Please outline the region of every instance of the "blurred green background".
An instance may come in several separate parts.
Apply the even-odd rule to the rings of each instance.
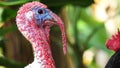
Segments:
[[[107,49],[105,45],[106,40],[113,34],[115,34],[120,24],[120,6],[119,8],[120,1],[118,0],[70,0],[37,0],[47,5],[49,9],[50,9],[61,17],[65,25],[67,38],[67,45],[68,51],[67,49],[67,54],[65,55],[62,53],[61,38],[60,30],[56,27],[52,27],[51,34],[51,47],[53,54],[53,58],[55,59],[55,63],[57,68],[104,68],[105,64],[106,64],[110,57],[114,52]],[[15,23],[15,18],[18,10],[21,5],[28,2],[34,1],[36,0],[1,0],[0,3],[0,68],[22,68],[33,61],[33,57],[31,45],[21,34],[18,30]]]

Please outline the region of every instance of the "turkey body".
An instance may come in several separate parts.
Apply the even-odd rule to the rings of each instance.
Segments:
[[[118,51],[112,56],[111,57],[105,67],[106,68],[120,68],[120,51]]]
[[[107,63],[105,67],[106,68],[120,68],[120,31],[118,30],[117,34],[113,35],[112,36],[111,38],[107,40],[106,45],[107,48],[114,51],[116,52],[114,53],[112,57],[111,55],[111,57]]]

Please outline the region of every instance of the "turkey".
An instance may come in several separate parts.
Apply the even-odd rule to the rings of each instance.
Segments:
[[[112,36],[112,38],[107,40],[106,45],[107,48],[111,50],[115,51],[114,55],[112,56],[106,65],[105,68],[120,68],[120,32],[119,29],[117,34]]]
[[[55,25],[59,26],[60,29],[62,33],[62,37],[63,49],[65,55],[66,53],[66,38],[65,33],[64,24],[60,18],[61,17],[59,17],[54,13],[50,10],[48,9],[46,5],[36,1],[32,2],[30,2],[25,4],[21,7],[20,8],[17,13],[16,20],[16,22],[18,29],[27,40],[32,44],[34,55],[34,61],[30,64],[25,67],[26,68],[56,68],[55,63],[53,59],[50,47],[50,42],[49,38],[50,34],[49,36],[50,28],[51,26]]]

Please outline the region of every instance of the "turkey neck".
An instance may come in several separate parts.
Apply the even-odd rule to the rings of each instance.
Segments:
[[[41,64],[42,67],[45,68],[55,68],[55,64],[53,59],[50,47],[49,36],[50,27],[45,27],[47,28],[35,28],[38,30],[35,32],[34,33],[32,36],[30,41],[32,45],[34,52],[34,61],[36,61]]]
[[[55,64],[53,59],[50,47],[49,36],[50,26],[46,26],[46,27],[39,26],[37,25],[35,20],[33,19],[28,20],[24,20],[24,17],[23,19],[22,15],[19,14],[17,17],[18,17],[17,20],[17,26],[20,31],[24,36],[28,41],[29,39],[29,41],[32,45],[34,53],[34,62],[36,63],[37,62],[40,66],[40,68],[55,68]]]

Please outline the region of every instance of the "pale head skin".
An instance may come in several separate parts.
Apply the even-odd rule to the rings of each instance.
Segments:
[[[65,34],[64,25],[62,21],[56,14],[51,11],[52,10],[47,9],[47,6],[39,2],[35,2],[37,1],[33,2],[32,2],[24,4],[18,11],[17,14],[16,19],[16,23],[19,30],[23,35],[32,45],[34,52],[34,59],[33,63],[27,66],[26,68],[31,68],[29,67],[38,68],[55,68],[55,64],[53,59],[52,56],[50,46],[49,35],[50,27],[54,25],[58,25],[60,29],[62,32],[62,36],[63,50],[65,55],[66,53],[66,38]],[[35,66],[37,67],[34,67]]]

